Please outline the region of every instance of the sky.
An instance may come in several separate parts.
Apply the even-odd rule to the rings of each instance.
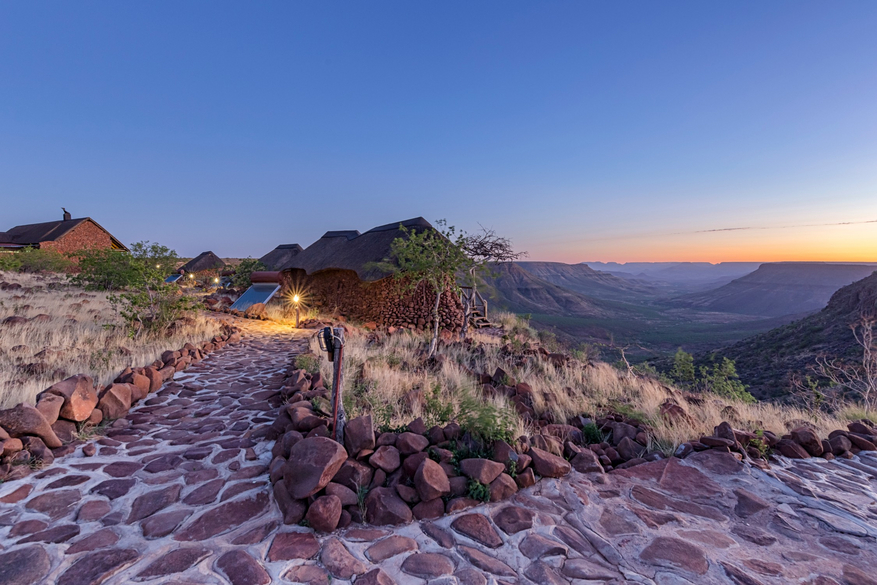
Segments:
[[[877,261],[877,3],[872,1],[504,2],[92,2],[48,3],[0,1],[0,231],[15,225],[60,219],[62,205],[76,217],[91,216],[125,243],[156,240],[189,257],[209,249],[224,257],[259,257],[281,243],[311,244],[327,230],[368,228],[418,216],[473,232],[485,226],[510,239],[534,261]]]

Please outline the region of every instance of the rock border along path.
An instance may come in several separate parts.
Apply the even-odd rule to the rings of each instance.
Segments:
[[[273,443],[260,438],[276,416],[280,386],[291,355],[305,349],[307,340],[274,323],[236,320],[244,332],[242,344],[217,351],[129,412],[127,426],[113,429],[97,443],[97,454],[85,457],[82,446],[44,471],[0,487],[0,584],[181,584],[355,583],[359,584],[614,583],[674,584],[695,583],[818,583],[875,584],[877,521],[877,458],[866,454],[852,461],[792,460],[765,472],[739,463],[731,454],[712,451],[642,465],[609,474],[572,474],[562,479],[542,481],[503,502],[475,507],[431,522],[417,522],[394,528],[355,526],[331,535],[317,535],[302,526],[284,526],[270,489],[267,470]]]

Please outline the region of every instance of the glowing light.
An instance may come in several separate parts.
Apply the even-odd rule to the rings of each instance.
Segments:
[[[214,278],[213,281],[215,283],[219,283],[219,278]]]
[[[192,279],[194,279],[194,274],[189,274],[189,278]]]
[[[293,302],[297,304],[300,302],[300,297],[298,294],[294,294],[292,298]]]

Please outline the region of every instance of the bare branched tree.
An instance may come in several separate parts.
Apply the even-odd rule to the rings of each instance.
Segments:
[[[491,264],[512,262],[526,256],[527,252],[515,252],[509,239],[498,236],[494,230],[481,227],[481,231],[474,234],[462,234],[459,238],[457,243],[469,259],[470,263],[467,268],[467,283],[472,289],[472,294],[464,297],[464,317],[460,337],[464,339],[468,332],[469,323],[473,312],[473,301],[477,292],[478,274],[487,270]]]
[[[874,408],[877,397],[877,341],[874,336],[874,326],[877,321],[874,316],[870,316],[863,314],[858,321],[849,326],[856,342],[862,349],[862,360],[853,363],[837,358],[830,358],[826,356],[820,356],[816,358],[816,372],[830,381],[833,386],[844,390],[862,400],[867,411]]]

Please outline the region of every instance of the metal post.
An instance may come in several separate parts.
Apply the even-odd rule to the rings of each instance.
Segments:
[[[295,323],[295,327],[297,330],[300,326],[300,308],[298,303],[296,303],[295,308],[295,316],[296,318]]]
[[[340,444],[344,445],[344,429],[346,422],[346,416],[343,404],[343,362],[344,328],[334,328],[333,332],[335,353],[333,362],[334,366],[332,390],[333,424],[335,439]]]

